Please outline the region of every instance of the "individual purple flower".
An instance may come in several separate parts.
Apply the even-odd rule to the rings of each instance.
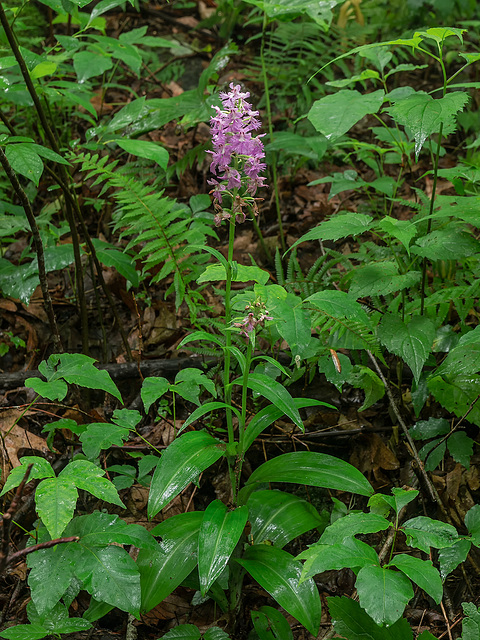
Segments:
[[[252,133],[261,127],[261,122],[256,118],[259,114],[246,99],[250,96],[249,92],[243,92],[240,85],[230,83],[230,92],[221,92],[222,109],[215,107],[216,113],[211,119],[213,150],[208,152],[212,154],[211,171],[216,177],[208,180],[208,184],[214,187],[212,191],[215,201],[217,213],[215,219],[216,225],[232,216],[221,209],[224,194],[228,194],[232,200],[232,213],[241,220],[245,220],[244,205],[251,205],[256,216],[257,208],[253,198],[258,188],[264,186],[266,178],[259,175],[267,167],[262,161],[265,156],[263,144],[261,140],[263,134],[255,136]],[[234,195],[231,190],[239,190],[243,187],[245,192],[240,196],[241,202],[238,201],[238,193]]]
[[[257,326],[263,327],[266,320],[272,320],[274,317],[269,316],[264,303],[258,300],[252,304],[248,304],[245,308],[245,311],[249,313],[239,322],[234,322],[232,325],[240,329],[240,334],[244,336],[248,342],[251,338],[255,336],[255,331]]]

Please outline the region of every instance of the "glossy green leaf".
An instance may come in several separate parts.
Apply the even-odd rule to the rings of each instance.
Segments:
[[[169,157],[168,151],[163,147],[153,142],[144,140],[124,139],[117,139],[113,141],[124,150],[133,155],[152,160],[158,164],[165,171],[168,165]]]
[[[435,327],[432,321],[424,316],[416,316],[407,324],[398,316],[391,314],[384,314],[379,325],[378,332],[379,338],[383,345],[392,353],[401,357],[411,369],[417,385],[425,362],[432,351],[435,334]]]
[[[151,405],[164,395],[168,391],[170,384],[166,378],[162,377],[149,377],[144,379],[141,390],[141,397],[144,405],[145,411],[147,414],[151,406]]]
[[[378,557],[374,549],[365,543],[355,538],[347,538],[340,543],[334,544],[317,544],[312,546],[300,554],[296,559],[305,560],[302,572],[301,581],[312,577],[325,571],[332,570],[340,570],[345,568],[358,569],[364,566],[373,565],[379,565]]]
[[[455,544],[450,547],[446,547],[438,550],[437,554],[440,571],[441,580],[444,582],[448,575],[458,567],[460,563],[465,561],[471,548],[472,543],[468,540],[464,539],[459,539]]]
[[[203,635],[203,640],[230,640],[230,636],[222,629],[219,627],[214,626],[209,628]]]
[[[433,261],[440,260],[458,260],[478,254],[480,250],[480,242],[471,234],[459,229],[456,230],[453,225],[448,228],[435,230],[428,234],[418,239],[416,243],[411,249],[414,254],[421,256]]]
[[[385,392],[385,387],[382,381],[376,373],[368,367],[363,365],[355,365],[351,370],[347,382],[354,387],[362,389],[365,393],[365,399],[358,411],[364,411],[384,396]]]
[[[444,418],[437,418],[431,417],[427,420],[423,420],[416,422],[414,426],[408,431],[413,438],[419,440],[426,440],[438,436],[442,436],[448,434],[450,430],[450,426],[449,421]]]
[[[130,437],[130,431],[117,425],[105,423],[94,423],[85,426],[85,431],[79,436],[82,443],[83,450],[87,458],[94,460],[98,457],[101,451],[109,448],[114,445],[121,446]]]
[[[454,460],[459,463],[467,469],[470,467],[470,460],[473,454],[473,448],[474,442],[464,431],[457,431],[450,436],[447,441],[448,449]]]
[[[244,530],[248,515],[248,509],[244,506],[230,511],[221,501],[215,500],[209,504],[205,511],[199,535],[198,550],[198,567],[201,593],[203,597],[221,573],[227,564]]]
[[[356,600],[346,597],[329,597],[327,599],[330,613],[336,633],[350,640],[413,640],[413,635],[409,622],[404,618],[398,620],[392,625],[387,627],[378,625],[365,611]]]
[[[480,547],[480,505],[476,504],[468,511],[465,516],[465,525],[472,537],[472,541],[475,546]]]
[[[73,57],[73,63],[74,69],[77,75],[77,79],[80,84],[93,77],[98,76],[110,69],[113,65],[111,58],[105,53],[100,54],[93,51],[84,50],[74,54]]]
[[[439,403],[449,411],[461,418],[469,410],[468,420],[480,427],[480,408],[477,403],[471,406],[477,396],[480,383],[480,376],[475,374],[466,374],[453,377],[447,379],[440,375],[434,375],[428,379],[428,388]],[[458,367],[463,366],[459,362]]]
[[[117,491],[111,481],[104,477],[105,471],[89,461],[83,460],[75,460],[67,465],[59,475],[58,479],[64,481],[69,482],[77,487],[90,493],[101,500],[123,507],[126,507],[120,499]]]
[[[162,636],[164,640],[198,640],[201,638],[201,634],[199,630],[195,625],[189,624],[180,624],[166,633],[166,634]]]
[[[47,549],[41,549],[27,556],[27,565],[30,570],[28,577],[28,582],[30,589],[32,599],[36,607],[37,611],[41,614],[52,609],[64,594],[67,590],[74,576],[74,568],[70,559],[69,562],[69,544]],[[48,575],[48,581],[44,578]]]
[[[377,624],[390,626],[395,623],[402,615],[407,604],[414,594],[410,580],[402,573],[378,566],[369,565],[362,568],[357,575],[356,586],[358,592],[360,604],[368,614]]]
[[[113,267],[135,287],[138,287],[140,283],[139,275],[135,268],[135,258],[107,243],[94,238],[92,238],[92,243],[95,249],[99,261],[106,266]]]
[[[405,522],[401,527],[407,538],[408,545],[419,549],[428,554],[431,547],[438,549],[452,546],[459,538],[457,530],[452,525],[423,516],[418,516]]]
[[[69,537],[73,535],[79,536],[82,546],[91,548],[111,544],[113,541],[120,544],[133,545],[138,548],[156,550],[157,544],[154,538],[143,526],[136,524],[128,524],[116,515],[98,511],[95,511],[90,514],[74,518],[67,528],[66,533]]]
[[[242,444],[243,451],[246,452],[257,437],[266,429],[278,419],[284,415],[283,411],[274,405],[268,405],[259,411],[246,426]],[[316,406],[324,406],[332,409],[336,409],[331,405],[317,400],[305,398],[293,398],[293,406],[298,410],[302,408]]]
[[[435,602],[439,604],[443,596],[443,590],[442,581],[439,573],[430,560],[423,560],[419,558],[405,554],[397,554],[388,565],[389,567],[394,566],[404,573],[411,580],[432,597]]]
[[[352,513],[345,516],[334,521],[331,525],[327,527],[320,539],[321,544],[333,544],[344,541],[346,538],[354,536],[358,534],[366,534],[386,530],[390,526],[390,522],[385,518],[379,515],[372,513],[362,513]]]
[[[115,545],[99,548],[91,548],[83,547],[79,544],[73,547],[76,553],[75,564],[75,573],[82,582],[84,587],[96,600],[105,602],[131,614],[138,618],[140,609],[141,594],[140,589],[140,577],[139,570],[135,562],[125,549]],[[151,551],[146,551],[142,550],[141,553],[154,553]]]
[[[38,456],[23,456],[21,459],[21,465],[13,468],[8,475],[0,496],[2,496],[12,489],[20,485],[24,478],[29,464],[33,465],[29,477],[29,481],[37,479],[41,479],[55,476],[53,469],[48,461]]]
[[[51,367],[56,367],[54,378],[63,378],[68,384],[76,384],[83,387],[102,390],[112,395],[122,402],[122,398],[118,389],[106,370],[97,369],[94,365],[95,360],[83,354],[67,353],[62,354],[53,354],[49,357],[48,362]]]
[[[293,634],[290,625],[280,611],[270,606],[264,606],[257,610],[251,610],[251,617],[256,631],[261,640],[293,640]]]
[[[171,443],[161,457],[153,475],[148,502],[148,516],[153,517],[191,482],[198,478],[201,472],[210,466],[224,454],[224,445],[204,431],[185,433]]]
[[[268,541],[281,548],[298,536],[316,527],[324,528],[326,521],[310,503],[294,495],[275,490],[261,490],[253,493],[247,502],[253,542],[257,544]]]
[[[269,273],[266,271],[256,266],[250,265],[244,265],[233,262],[231,266],[232,270],[232,281],[245,282],[254,281],[265,285],[269,278]],[[201,275],[197,278],[197,282],[199,283],[211,281],[221,281],[226,280],[226,270],[223,264],[209,264]]]
[[[301,417],[293,402],[292,396],[281,383],[263,374],[257,373],[251,373],[248,377],[247,386],[253,391],[266,398],[279,409],[288,417],[303,431],[305,431]],[[241,377],[234,382],[241,385]]]
[[[331,95],[327,95],[314,103],[309,112],[307,117],[316,129],[332,142],[349,131],[353,125],[362,119],[365,115],[375,113],[380,109],[384,99],[384,90],[379,90],[366,94],[362,94],[355,90],[341,90]]]
[[[299,585],[299,581],[302,568],[301,563],[296,560],[288,553],[275,547],[267,545],[255,545],[247,548],[242,559],[237,560],[250,574],[282,607],[302,624],[315,636],[318,634],[321,618],[321,604],[317,588],[313,580],[308,580]]]
[[[6,629],[0,632],[0,636],[9,640],[39,640],[50,634],[51,632],[43,626],[38,624],[23,624],[22,625],[18,625]]]
[[[29,179],[38,187],[40,178],[43,172],[44,165],[40,157],[33,147],[31,143],[18,143],[6,145],[5,154],[9,163],[15,172]]]
[[[193,570],[197,564],[198,536],[203,517],[203,512],[187,512],[167,519],[152,530],[152,535],[161,536],[162,540],[155,551],[147,550],[141,550],[137,559],[137,565],[140,571],[141,581],[142,602],[141,609],[143,613],[151,610],[171,593]]]
[[[372,487],[360,471],[348,463],[338,458],[324,454],[309,452],[293,452],[280,455],[268,461],[255,470],[249,478],[245,487],[239,492],[239,500],[241,504],[245,503],[257,484],[265,482],[282,482],[303,484],[355,493],[369,497],[373,492]]]
[[[68,479],[58,477],[44,479],[38,486],[35,493],[35,499],[37,511],[52,539],[60,537],[65,528],[72,518],[78,497],[78,491],[72,482]]]

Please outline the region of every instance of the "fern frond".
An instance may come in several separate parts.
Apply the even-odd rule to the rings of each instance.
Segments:
[[[315,314],[312,317],[312,325],[329,347],[337,349],[341,348],[348,349],[365,349],[370,351],[377,356],[382,357],[378,341],[371,327],[359,321],[344,317],[335,317],[317,309]]]

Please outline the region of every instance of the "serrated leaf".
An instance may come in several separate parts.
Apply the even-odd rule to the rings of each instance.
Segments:
[[[232,270],[232,281],[245,282],[254,281],[261,284],[266,284],[269,278],[269,273],[266,271],[256,266],[248,265],[243,265],[233,262],[231,266]],[[221,264],[209,264],[197,279],[197,283],[199,283],[210,281],[221,281],[226,280],[226,268]]]
[[[404,574],[378,566],[368,565],[360,569],[355,585],[358,592],[360,604],[368,614],[377,624],[390,626],[395,623],[402,615],[407,604],[414,594],[410,581]]]
[[[384,90],[378,90],[368,94],[362,94],[355,90],[341,90],[332,95],[325,96],[313,104],[307,116],[313,126],[329,140],[333,141],[349,131],[353,125],[362,119],[365,115],[375,113],[380,109],[384,99]]]
[[[464,431],[457,431],[450,436],[447,441],[448,449],[455,462],[459,463],[467,469],[470,467],[470,461],[473,454],[473,446],[474,442]]]
[[[70,521],[72,519],[78,496],[77,490],[70,480],[58,477],[44,479],[38,486],[35,493],[35,499],[37,511],[52,539],[59,538]]]
[[[355,269],[354,275],[349,291],[350,295],[356,298],[366,297],[374,295],[387,295],[413,286],[420,281],[421,273],[418,271],[411,271],[405,274],[399,274],[397,266],[392,262],[380,262]]]
[[[215,500],[209,504],[205,511],[199,535],[198,558],[198,568],[201,594],[205,596],[207,592],[226,566],[244,530],[248,515],[248,509],[244,506],[230,511],[221,501]]]
[[[466,374],[460,375],[448,381],[439,375],[435,375],[428,380],[428,388],[439,403],[449,411],[461,418],[469,410],[468,418],[470,422],[480,426],[480,409],[476,405],[471,406],[473,402],[478,395],[480,388],[480,375]]]
[[[301,577],[301,581],[329,570],[340,570],[345,568],[356,569],[369,565],[379,565],[378,557],[374,549],[365,543],[360,541],[355,538],[346,538],[341,543],[333,544],[324,544],[318,543],[300,554],[296,559],[305,560]]]
[[[146,612],[151,610],[171,593],[193,570],[197,563],[198,539],[199,531],[203,517],[203,512],[188,512],[168,518],[150,532],[154,535],[161,536],[162,540],[155,551],[147,550],[141,550],[138,556],[137,563],[141,577],[142,601],[142,612]]]
[[[396,102],[387,110],[396,122],[409,128],[415,140],[415,153],[417,158],[426,138],[439,131],[443,123],[443,135],[448,135],[455,130],[455,115],[464,108],[469,98],[468,94],[463,92],[456,92],[450,93],[439,99],[434,99],[426,93],[420,91]]]
[[[247,548],[242,559],[237,559],[238,563],[247,570],[250,574],[282,607],[302,624],[315,636],[318,634],[321,618],[321,604],[317,588],[313,580],[306,580],[302,584],[298,584],[302,568],[301,563],[294,559],[291,555],[284,551],[268,545],[255,545]]]
[[[267,482],[282,482],[303,484],[358,493],[362,495],[369,496],[373,493],[373,489],[361,472],[348,463],[338,458],[324,454],[303,451],[282,454],[264,463],[253,472],[247,481],[246,485],[239,493],[239,503],[244,504],[258,483]]]
[[[325,527],[326,521],[311,504],[295,495],[275,490],[261,490],[253,493],[248,500],[247,504],[249,512],[249,521],[251,525],[251,535],[255,545],[267,541],[280,548],[284,547],[289,542],[298,536],[316,527]]]
[[[388,566],[394,566],[404,573],[406,576],[432,597],[437,604],[441,602],[443,595],[443,590],[442,581],[439,573],[430,560],[423,560],[419,558],[405,554],[397,554],[390,562]]]
[[[419,549],[428,554],[431,547],[438,549],[452,546],[458,539],[458,533],[454,527],[446,523],[423,516],[419,516],[409,520],[403,524],[401,528],[404,532],[407,538],[408,545]]]
[[[438,260],[458,260],[478,254],[480,251],[480,242],[470,233],[449,226],[448,228],[435,230],[417,240],[415,244],[411,248],[412,253],[433,261]]]
[[[148,502],[148,517],[153,517],[204,470],[210,466],[223,455],[224,445],[204,431],[198,432],[189,432],[182,435],[171,443],[161,457],[153,475]]]
[[[412,240],[417,234],[417,227],[411,222],[407,220],[398,220],[392,217],[387,216],[378,223],[379,228],[386,234],[399,240],[405,248],[408,254],[410,254],[410,244]]]
[[[383,315],[378,329],[380,341],[385,345],[390,352],[401,357],[411,369],[417,385],[424,365],[432,350],[435,333],[435,327],[433,323],[430,319],[423,316],[414,316],[408,325],[397,315],[387,313]]]
[[[332,618],[336,632],[349,640],[412,640],[413,636],[409,622],[404,618],[398,620],[392,625],[388,627],[378,625],[372,619],[362,608],[359,603],[350,598],[344,597],[329,597],[327,600],[329,607],[329,612]]]
[[[363,411],[383,397],[385,393],[385,386],[377,374],[371,368],[361,365],[355,365],[350,372],[347,382],[354,387],[363,389],[365,393],[365,401],[359,409],[359,411]]]
[[[321,223],[316,227],[305,234],[292,245],[289,250],[293,250],[300,243],[313,240],[337,240],[341,238],[352,236],[354,237],[368,231],[373,225],[373,218],[368,215],[350,212],[340,213]]]
[[[76,566],[76,574],[82,580],[83,586],[96,600],[105,602],[133,615],[139,617],[141,597],[140,588],[140,574],[135,562],[125,549],[112,545],[98,549],[93,549],[74,547],[77,551]]]

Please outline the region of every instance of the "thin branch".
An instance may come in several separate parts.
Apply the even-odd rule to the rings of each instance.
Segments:
[[[71,536],[69,537],[59,538],[27,547],[14,553],[7,558],[7,564],[18,561],[23,558],[27,555],[35,551],[43,549],[47,549],[55,546],[58,544],[63,544],[67,543],[76,542],[80,539],[79,536]]]

